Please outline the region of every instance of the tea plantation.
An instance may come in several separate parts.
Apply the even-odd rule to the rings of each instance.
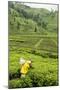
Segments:
[[[9,25],[9,88],[20,88],[33,87],[50,86],[57,86],[58,84],[58,32],[57,34],[58,30],[57,19],[58,11],[51,11],[44,9],[35,9],[18,2],[9,1],[9,11],[8,15]],[[20,71],[21,67],[19,63],[20,56],[21,57],[22,57],[26,60],[32,59],[32,66],[34,66],[30,69],[25,78],[21,78]]]

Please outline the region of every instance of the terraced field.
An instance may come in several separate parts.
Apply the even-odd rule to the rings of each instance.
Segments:
[[[37,36],[38,35],[34,36],[36,35],[31,36],[33,35],[22,35],[20,36],[11,36],[9,39],[9,47],[10,51],[9,56],[9,80],[10,78],[9,83],[9,87],[12,88],[22,87],[42,86],[57,85],[58,85],[58,63],[57,54],[58,56],[57,51],[57,45],[58,47],[56,40],[57,42],[57,37],[49,37],[39,36],[41,35]],[[39,75],[41,74],[42,75],[40,79],[44,81],[42,82],[40,82],[40,85],[35,85],[37,84],[33,85],[32,83],[34,83],[33,81],[29,82],[29,85],[25,83],[26,85],[24,86],[24,82],[25,82],[23,79],[23,83],[20,77],[20,68],[19,61],[20,57],[22,57],[26,60],[29,60],[27,59],[31,58],[33,62],[33,69],[31,69],[26,77],[27,81],[28,79],[31,80],[31,76],[29,76],[35,73],[37,73],[37,76],[39,73]],[[45,80],[46,80],[48,81],[45,82]],[[16,84],[17,82],[17,86]],[[23,85],[21,85],[22,83]],[[31,86],[30,84],[31,83]]]
[[[57,42],[58,44],[57,40],[57,36],[52,37],[50,36],[46,36],[42,35],[44,36],[36,35],[22,35],[18,36],[11,36],[9,40],[10,49],[12,50],[16,49],[20,50],[20,48],[24,48],[22,47],[27,48],[34,49],[34,47],[36,51],[37,50],[47,51],[51,53],[57,53],[57,49],[58,47]]]

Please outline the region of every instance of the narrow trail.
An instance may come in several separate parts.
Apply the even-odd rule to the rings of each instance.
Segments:
[[[35,45],[34,47],[37,48],[39,46],[43,39],[40,39]]]
[[[35,45],[34,48],[37,48],[43,40],[44,39],[40,39]],[[55,40],[52,41],[55,43],[56,47],[57,45],[57,44]]]

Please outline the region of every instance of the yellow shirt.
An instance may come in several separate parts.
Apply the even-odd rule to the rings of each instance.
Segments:
[[[21,71],[21,73],[26,74],[27,73],[30,66],[29,67],[29,63],[26,62],[23,66],[22,64]]]

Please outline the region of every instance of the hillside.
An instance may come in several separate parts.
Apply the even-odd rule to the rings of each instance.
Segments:
[[[48,9],[41,8],[35,9],[37,8],[32,8],[30,7],[16,2],[16,3],[9,2],[9,30],[10,28],[9,32],[12,33],[16,33],[14,34],[21,33],[29,33],[27,34],[32,33],[39,33],[41,35],[48,35],[52,33],[53,35],[53,33],[56,34],[58,30],[56,29],[58,29],[57,22],[57,16],[58,12],[56,11],[52,11],[54,10],[50,11],[46,10]]]

